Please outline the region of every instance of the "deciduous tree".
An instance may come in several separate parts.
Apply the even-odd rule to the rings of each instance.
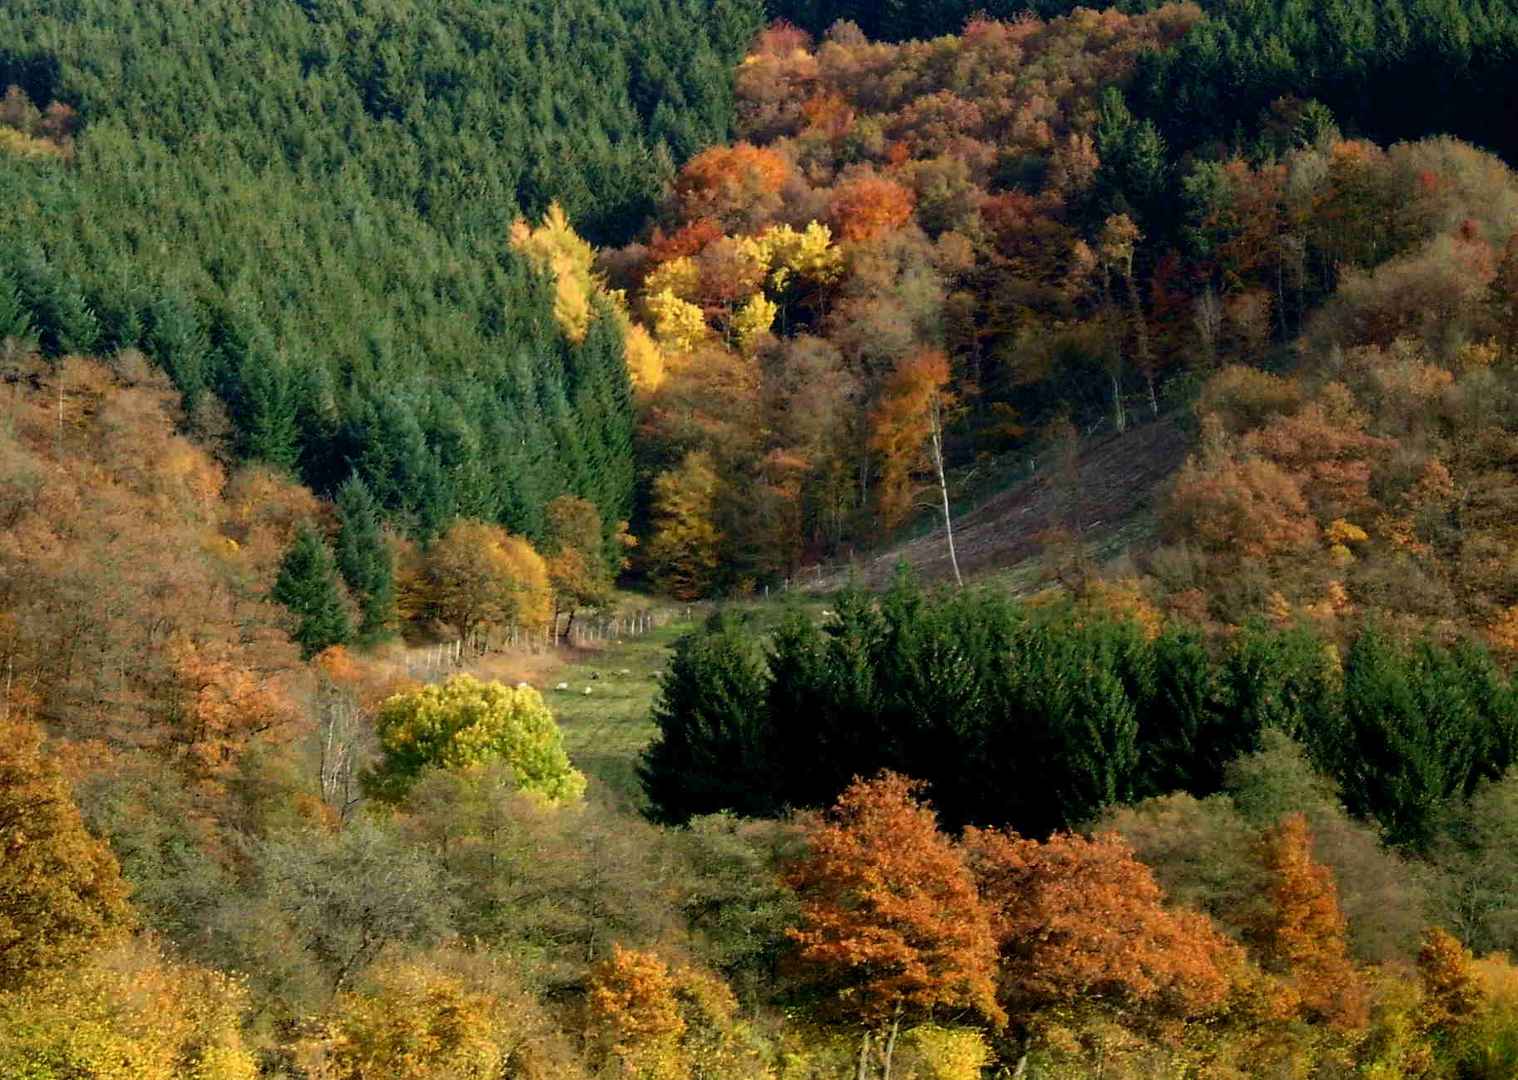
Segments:
[[[409,611],[416,617],[433,618],[452,626],[463,639],[482,627],[514,624],[531,630],[545,626],[551,615],[551,594],[547,566],[526,540],[512,535],[500,527],[476,521],[460,520],[423,550],[402,582],[403,597]]]
[[[984,902],[990,910],[1001,961],[1001,1002],[1011,1015],[1025,1017],[1038,1008],[1093,1000],[1118,1008],[1145,1008],[1180,1016],[1196,1016],[1218,1008],[1228,995],[1231,971],[1239,962],[1236,949],[1199,913],[1167,910],[1153,876],[1121,838],[1111,833],[1091,838],[1061,832],[1043,844],[1008,833],[970,829],[964,844]]]
[[[977,895],[971,873],[958,849],[938,828],[932,809],[918,800],[919,785],[899,775],[887,772],[870,781],[855,780],[825,817],[809,824],[807,854],[791,868],[787,879],[802,899],[802,924],[792,932],[801,958],[835,994],[839,1008],[863,1029],[860,1063],[861,1080],[872,1038],[882,1039],[881,1061],[885,1080],[889,1080],[894,1042],[902,1019],[940,1008],[971,1008],[996,1025],[1006,1021],[994,992],[994,942],[989,914]]]
[[[0,702],[0,996],[47,968],[68,966],[134,922],[127,898],[129,889],[109,848],[86,830],[54,758],[45,748],[41,728],[27,720],[6,715],[6,705]]]
[[[1348,1028],[1361,1027],[1367,1020],[1365,988],[1348,955],[1345,919],[1338,903],[1337,889],[1330,871],[1314,859],[1310,829],[1304,815],[1294,812],[1260,837],[1258,854],[1267,874],[1267,906],[1249,933],[1252,950],[1266,971],[1280,978],[1304,1016]]]
[[[425,768],[458,768],[497,759],[511,768],[520,787],[555,802],[577,798],[584,791],[585,778],[569,764],[558,727],[539,693],[529,686],[510,687],[460,673],[441,683],[393,696],[380,707],[376,720],[383,758],[369,778],[373,789],[388,798],[398,798]]]

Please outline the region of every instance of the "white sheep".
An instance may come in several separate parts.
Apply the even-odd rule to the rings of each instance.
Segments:
[[[556,686],[556,690],[562,692],[569,690],[569,684],[566,682],[561,682]]]

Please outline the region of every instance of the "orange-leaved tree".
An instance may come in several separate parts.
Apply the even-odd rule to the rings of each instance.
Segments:
[[[1001,958],[1001,1003],[1013,1016],[1084,1000],[1184,1017],[1204,1014],[1222,1004],[1230,988],[1230,974],[1242,959],[1237,950],[1199,913],[1166,909],[1159,885],[1123,839],[1114,833],[1088,838],[1064,832],[1042,843],[1006,832],[971,829],[965,834],[965,850],[990,914]]]
[[[1257,852],[1268,879],[1265,910],[1253,921],[1248,938],[1263,969],[1279,978],[1305,1017],[1347,1028],[1362,1027],[1367,1018],[1365,986],[1348,953],[1347,921],[1341,909],[1332,872],[1313,857],[1311,830],[1303,813],[1290,814],[1262,835]]]
[[[589,1018],[596,1032],[597,1052],[615,1065],[620,1074],[645,1080],[671,1080],[678,1073],[680,1041],[687,1028],[676,997],[676,984],[667,964],[657,955],[615,944],[610,955],[601,961],[592,972],[587,1002]]]
[[[684,219],[688,221],[710,218],[730,229],[751,224],[750,217],[772,202],[778,205],[778,195],[793,171],[790,162],[776,151],[757,147],[745,141],[730,147],[713,147],[699,154],[685,165],[675,182],[675,193]]]
[[[1421,1022],[1425,1029],[1444,1037],[1475,1019],[1483,1004],[1484,992],[1476,972],[1472,955],[1453,935],[1435,926],[1425,933],[1417,959],[1417,963],[1423,994]]]
[[[949,389],[950,373],[948,358],[941,350],[923,350],[902,361],[890,377],[873,412],[870,446],[880,457],[880,480],[877,497],[882,519],[888,528],[901,524],[910,513],[918,490],[916,478],[922,471],[930,472],[936,484],[946,530],[948,552],[956,580],[962,583],[955,551],[945,469],[943,441],[946,416],[955,405]]]
[[[828,212],[829,222],[842,240],[863,241],[905,224],[911,218],[915,205],[915,197],[910,190],[888,178],[865,175],[841,183],[835,188]]]
[[[790,931],[803,963],[818,973],[824,986],[834,991],[839,1008],[863,1029],[858,1070],[863,1080],[872,1040],[884,1040],[879,1052],[884,1080],[889,1080],[892,1054],[902,1018],[944,1008],[972,1009],[999,1026],[1006,1018],[995,999],[995,950],[989,913],[979,899],[970,870],[957,846],[939,829],[932,809],[918,798],[921,784],[888,771],[869,781],[856,779],[826,816],[807,824],[807,853],[789,868],[786,879],[802,903],[801,925]]]

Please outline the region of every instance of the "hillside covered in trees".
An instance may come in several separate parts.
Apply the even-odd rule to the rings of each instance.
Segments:
[[[571,341],[553,323],[548,288],[507,238],[516,217],[538,218],[557,200],[592,237],[616,241],[641,224],[675,166],[732,127],[731,69],[758,24],[758,12],[738,2],[348,5],[344,4],[176,5],[102,2],[64,11],[52,3],[7,4],[0,14],[0,88],[15,87],[5,105],[7,129],[45,133],[60,152],[0,154],[4,244],[0,309],[20,309],[46,355],[142,349],[170,373],[204,433],[231,436],[238,454],[290,470],[327,495],[356,471],[387,509],[426,535],[458,515],[494,520],[539,538],[544,504],[566,490],[593,499],[609,521],[629,517],[629,412],[620,333],[601,306]]]
[[[939,1080],[1511,1079],[1518,1069],[1518,213],[1510,102],[1518,16],[1509,0],[1073,4],[774,0],[274,0],[259,4],[17,0],[0,13],[0,1080]],[[957,512],[991,493],[1038,550],[1018,568],[946,560],[941,582],[758,596],[901,539],[944,546]],[[1094,439],[1105,462],[1149,453],[1115,524],[1085,490]]]

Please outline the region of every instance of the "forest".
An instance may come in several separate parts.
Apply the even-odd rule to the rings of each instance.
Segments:
[[[1510,0],[1160,2],[753,0],[272,0],[262,4],[14,0],[0,16],[0,1080],[1149,1080],[1508,1080],[1518,1072],[1518,346],[1518,150],[1511,122],[1518,9]],[[976,514],[1032,552],[1000,566],[951,545]],[[1091,493],[1125,482],[1109,462],[1144,455],[1149,482],[1113,521]]]

